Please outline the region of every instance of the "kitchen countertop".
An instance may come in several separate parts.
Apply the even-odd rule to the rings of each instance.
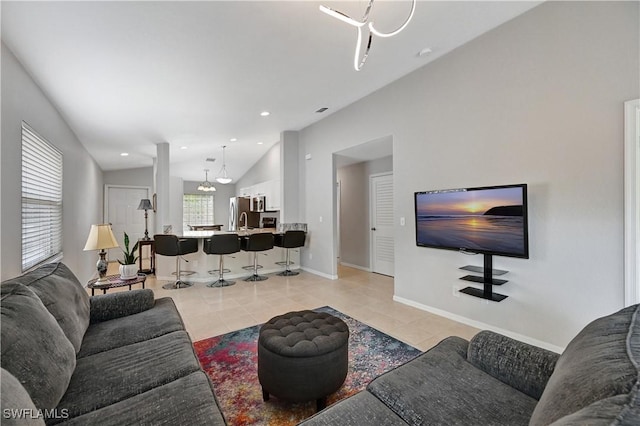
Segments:
[[[210,230],[202,231],[185,231],[180,237],[187,238],[208,238],[214,235],[236,233],[240,236],[245,236],[258,233],[278,233],[278,230],[275,228],[255,228],[251,229],[234,231],[214,231]]]
[[[191,262],[188,268],[196,273],[184,278],[188,281],[209,283],[218,278],[216,274],[210,275],[209,271],[217,267],[219,260],[217,256],[208,255],[203,249],[205,240],[213,235],[230,234],[235,233],[242,237],[258,233],[266,233],[279,234],[278,228],[256,228],[236,232],[224,231],[185,231],[181,237],[186,238],[195,238],[198,242],[199,250],[184,257]],[[247,277],[250,271],[245,270],[244,266],[253,264],[253,252],[240,251],[233,256],[226,256],[225,261],[225,269],[230,269],[229,273],[224,274],[226,278],[233,279],[237,278],[242,279]],[[263,267],[261,274],[280,273],[284,269],[280,263],[287,259],[287,249],[275,245],[272,249],[261,252],[260,263]],[[174,280],[175,258],[158,255],[156,261],[156,278],[160,280]],[[300,268],[300,250],[291,250],[290,259],[294,264],[294,268]]]

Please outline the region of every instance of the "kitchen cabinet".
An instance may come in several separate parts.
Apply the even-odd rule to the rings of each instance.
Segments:
[[[271,211],[280,210],[281,204],[281,198],[280,179],[276,179],[265,182],[267,183],[265,196],[266,202],[266,210]]]
[[[252,188],[252,196],[266,196],[267,194],[268,181],[264,182],[263,182],[253,185]]]
[[[280,187],[281,179],[273,179],[268,181],[262,182],[248,187],[240,188],[239,195],[245,197],[253,197],[264,196],[266,203],[265,210],[272,211],[280,210],[281,204],[281,189]]]

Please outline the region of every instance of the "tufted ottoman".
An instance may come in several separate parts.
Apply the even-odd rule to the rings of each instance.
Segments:
[[[295,402],[316,400],[318,412],[326,406],[326,397],[340,388],[346,377],[348,366],[348,348],[349,328],[343,321],[328,313],[308,311],[291,312],[273,318],[262,326],[259,333],[258,348],[258,376],[263,392],[263,399],[267,402],[270,394],[282,399]]]

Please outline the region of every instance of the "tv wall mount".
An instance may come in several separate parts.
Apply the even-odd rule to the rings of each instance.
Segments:
[[[493,301],[499,302],[507,298],[509,296],[493,292],[493,285],[502,285],[508,282],[507,280],[493,278],[496,276],[505,275],[508,271],[496,269],[493,269],[492,254],[483,254],[484,258],[484,267],[469,265],[461,267],[460,269],[468,271],[482,274],[482,276],[472,275],[466,275],[459,278],[463,280],[483,284],[483,288],[482,289],[474,287],[466,287],[460,290],[460,292],[468,295]]]

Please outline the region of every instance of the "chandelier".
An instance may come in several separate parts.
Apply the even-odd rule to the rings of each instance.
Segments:
[[[204,169],[205,173],[205,181],[201,182],[198,187],[197,190],[201,191],[208,192],[216,191],[216,189],[212,184],[212,183],[208,181],[208,169]]]
[[[227,184],[229,183],[233,180],[227,176],[225,157],[225,150],[226,146],[222,146],[223,152],[223,163],[222,168],[215,180],[221,184]]]
[[[416,0],[412,0],[412,4],[410,12],[403,24],[393,31],[389,32],[382,32],[376,29],[373,22],[369,22],[369,16],[373,6],[374,0],[370,0],[360,21],[356,20],[341,12],[322,5],[318,8],[326,14],[357,28],[357,42],[354,57],[354,67],[356,71],[359,71],[365,63],[368,57],[372,42],[373,35],[384,38],[393,36],[401,32],[408,24],[414,15],[416,4]],[[363,55],[361,55],[362,45],[363,29],[368,30],[368,39],[366,49]]]

